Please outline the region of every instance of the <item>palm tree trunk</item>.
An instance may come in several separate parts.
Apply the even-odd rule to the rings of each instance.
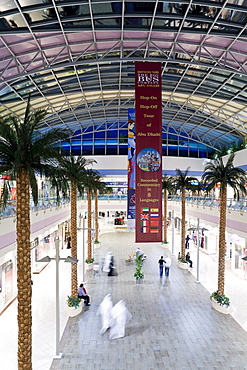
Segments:
[[[26,170],[22,169],[17,177],[17,223],[16,227],[17,241],[17,278],[18,300],[18,366],[18,370],[32,370],[32,296],[31,273],[30,233],[30,191],[28,175]]]
[[[91,259],[92,257],[92,252],[91,229],[92,225],[91,210],[92,194],[91,190],[89,190],[87,191],[88,203],[88,255],[87,259]]]
[[[73,180],[71,180],[71,256],[76,259],[77,259],[77,198],[77,191],[76,182]],[[71,263],[71,296],[75,298],[77,295],[78,284],[77,275],[77,263]]]
[[[98,213],[98,191],[96,188],[95,195],[95,240],[99,241],[99,230]]]
[[[226,238],[225,240],[226,220],[226,201],[227,193],[226,188],[222,189],[221,189],[220,210],[220,214],[219,235],[219,239],[218,270],[218,293],[221,297],[222,296],[224,295],[225,275],[225,246]]]
[[[181,194],[181,258],[185,259],[185,191],[184,187],[182,187]]]
[[[167,191],[168,190],[164,189],[164,211],[163,209],[164,215],[164,242],[167,242]]]

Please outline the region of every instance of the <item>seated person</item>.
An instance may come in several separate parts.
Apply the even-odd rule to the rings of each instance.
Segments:
[[[83,299],[86,306],[90,306],[90,298],[87,293],[86,289],[85,289],[83,284],[80,284],[79,288],[78,289],[78,298]]]
[[[136,251],[136,257],[143,256],[144,254],[144,252],[138,247]]]
[[[186,255],[186,261],[190,263],[190,268],[194,267],[192,266],[193,264],[192,260],[190,259],[190,255],[189,251]]]
[[[145,253],[143,252],[145,251],[143,251],[138,247],[136,251],[136,257],[141,257],[142,260],[146,259],[147,257]]]

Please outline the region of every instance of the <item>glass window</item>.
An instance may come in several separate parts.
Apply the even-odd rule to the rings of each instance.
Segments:
[[[93,154],[92,149],[92,145],[83,145],[83,149],[82,154],[85,155],[91,155]]]
[[[119,155],[127,155],[127,151],[128,151],[127,145],[119,145]]]
[[[169,146],[168,149],[168,156],[178,156],[178,152],[177,147],[175,148]]]
[[[94,147],[94,155],[105,155],[105,146],[101,145],[98,145]]]
[[[107,146],[106,149],[106,154],[109,155],[115,155],[119,154],[117,152],[117,145],[110,145],[112,146]]]
[[[178,155],[182,157],[188,157],[188,148],[187,146],[183,147],[185,146],[179,146],[179,153]]]

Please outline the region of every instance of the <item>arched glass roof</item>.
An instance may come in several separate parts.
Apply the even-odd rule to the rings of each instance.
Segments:
[[[121,1],[93,0],[83,1],[25,0],[0,0],[0,116],[11,114],[22,116],[30,93],[33,108],[49,108],[49,113],[39,130],[46,130],[52,127],[65,127],[71,130],[71,139],[62,145],[76,154],[124,154],[128,151],[126,143],[128,108],[134,108],[134,61],[158,61],[162,62],[163,138],[163,155],[207,156],[215,150],[221,150],[234,144],[245,138],[247,130],[246,84],[247,80],[247,0],[215,1],[176,1],[167,3],[156,1]]]

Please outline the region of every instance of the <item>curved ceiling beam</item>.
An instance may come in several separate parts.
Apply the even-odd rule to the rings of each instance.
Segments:
[[[153,61],[161,61],[163,68],[163,133],[173,131],[175,135],[188,137],[216,148],[237,140],[246,135],[247,123],[246,99],[247,95],[247,71],[246,22],[225,19],[223,15],[233,11],[241,16],[247,14],[247,9],[224,1],[220,4],[207,1],[194,2],[190,0],[179,2],[174,0],[177,6],[184,4],[184,14],[163,13],[158,6],[159,2],[155,0],[153,12],[139,12],[138,16],[147,26],[128,26],[128,19],[135,19],[136,13],[123,9],[119,14],[112,13],[110,2],[76,1],[72,4],[84,7],[84,13],[71,16],[65,13],[66,6],[71,7],[71,1],[60,1],[40,4],[23,7],[17,2],[10,0],[10,4],[14,9],[1,13],[1,17],[18,16],[24,27],[0,32],[0,79],[1,115],[12,113],[18,116],[23,114],[25,102],[31,92],[33,100],[33,108],[48,107],[51,113],[43,123],[42,129],[61,125],[76,130],[97,122],[101,120],[103,128],[104,123],[126,119],[127,107],[134,107],[134,62],[138,60]],[[193,5],[212,6],[216,13],[211,17],[198,15],[194,16],[190,9]],[[42,19],[43,15],[42,11],[48,8],[54,12],[55,19]],[[25,16],[25,12],[35,14],[37,19],[30,23]]]

